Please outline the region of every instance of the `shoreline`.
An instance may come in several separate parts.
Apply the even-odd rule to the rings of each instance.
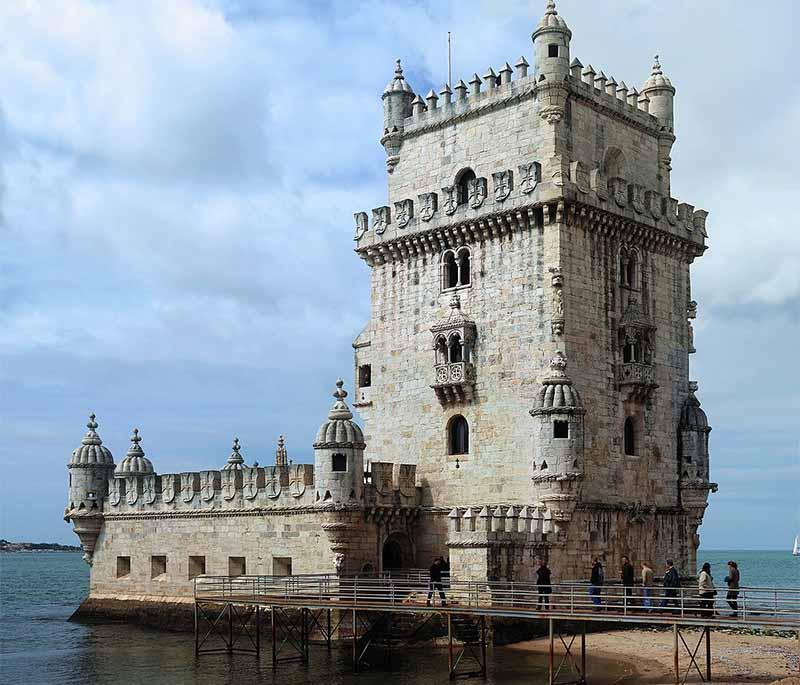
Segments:
[[[787,685],[800,685],[800,641],[796,638],[762,634],[744,634],[731,631],[713,631],[711,635],[712,669],[712,682],[733,685],[745,685],[751,683],[765,683]],[[620,685],[670,685],[674,684],[673,659],[673,636],[671,631],[647,630],[618,630],[587,634],[587,669],[590,680],[592,673],[592,663],[599,659],[617,661],[625,672],[616,682]],[[547,637],[507,646],[508,648],[534,654],[547,654],[549,646]],[[687,630],[682,633],[693,650],[701,634],[699,630]],[[683,673],[691,665],[688,654],[681,644],[680,651],[680,662]],[[703,666],[705,656],[701,645],[697,661]],[[557,642],[556,655],[563,655],[563,647]]]

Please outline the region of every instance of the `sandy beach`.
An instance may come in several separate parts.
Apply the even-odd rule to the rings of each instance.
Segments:
[[[796,638],[761,635],[746,635],[715,631],[712,635],[712,682],[733,685],[752,683],[780,683],[784,685],[800,685],[800,644]],[[614,682],[627,685],[670,685],[674,684],[673,665],[673,636],[671,631],[649,631],[638,630],[587,634],[588,671],[590,682],[593,662],[596,658],[612,659],[623,664],[625,673]],[[548,649],[548,639],[540,639],[515,645],[514,649],[546,653]],[[687,642],[693,650],[700,638],[700,632],[689,632],[684,635]],[[690,665],[688,654],[681,646],[681,666],[684,672]],[[702,682],[695,671],[687,682]],[[698,657],[703,669],[704,653],[701,645]]]

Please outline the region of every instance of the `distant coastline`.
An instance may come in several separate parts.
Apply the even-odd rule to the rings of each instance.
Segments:
[[[11,542],[0,538],[0,552],[28,552],[32,551],[36,552],[41,551],[81,552],[80,546],[64,545],[56,543]]]

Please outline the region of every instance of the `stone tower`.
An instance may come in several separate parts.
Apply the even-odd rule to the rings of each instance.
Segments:
[[[355,340],[356,408],[364,419],[368,461],[414,463],[426,510],[415,543],[420,554],[483,548],[479,562],[458,551],[459,559],[490,576],[527,577],[534,553],[549,555],[563,577],[582,577],[593,553],[614,564],[625,553],[636,561],[674,556],[686,571],[694,572],[697,531],[708,495],[707,434],[689,378],[689,353],[694,351],[690,322],[697,309],[690,292],[690,264],[706,251],[706,212],[670,197],[674,89],[657,58],[640,91],[570,57],[572,33],[551,0],[532,33],[534,66],[531,74],[526,56],[451,87],[416,97],[399,65],[384,95],[383,143],[387,154],[388,203],[355,215],[356,251],[371,269],[371,320]],[[493,553],[491,533],[501,530],[518,536],[514,552]],[[691,455],[693,467],[680,467]]]

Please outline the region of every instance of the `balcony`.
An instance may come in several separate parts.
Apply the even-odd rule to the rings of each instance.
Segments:
[[[629,395],[628,399],[637,399],[642,400],[647,399],[650,395],[658,386],[654,380],[654,368],[651,364],[647,364],[639,362],[624,362],[618,366],[618,384],[621,389],[627,391]]]
[[[435,383],[431,385],[442,405],[463,402],[471,400],[473,396],[474,380],[474,368],[472,363],[462,361],[445,363],[435,365]]]

